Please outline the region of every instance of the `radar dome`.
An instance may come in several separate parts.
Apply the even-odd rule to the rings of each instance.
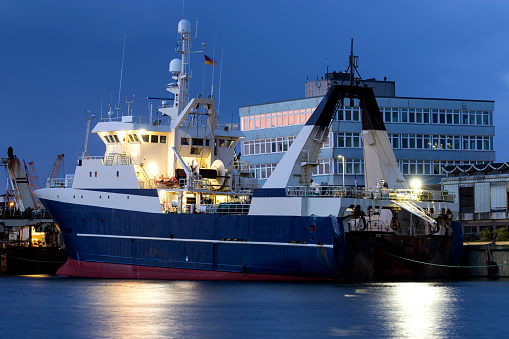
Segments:
[[[181,59],[173,59],[170,63],[169,68],[169,72],[170,72],[176,75],[180,74],[182,66],[182,62]]]
[[[178,27],[178,33],[182,34],[186,34],[190,33],[191,27],[190,21],[183,19],[179,22]]]

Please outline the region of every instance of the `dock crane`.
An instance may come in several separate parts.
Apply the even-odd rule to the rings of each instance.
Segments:
[[[43,205],[40,201],[38,197],[34,194],[34,191],[39,189],[39,183],[35,168],[33,161],[29,161],[29,167],[27,167],[27,166],[24,160],[23,159],[26,174],[31,192],[38,210],[43,210],[45,209]]]
[[[49,176],[47,180],[48,183],[51,183],[52,180],[55,179],[58,174],[60,170],[61,165],[64,155],[65,154],[62,154],[58,155],[56,160],[55,163],[54,163]]]

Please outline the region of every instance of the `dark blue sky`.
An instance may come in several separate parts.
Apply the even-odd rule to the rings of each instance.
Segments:
[[[215,1],[187,0],[183,16],[192,23],[193,32],[198,17],[198,39],[193,42],[194,50],[200,50],[202,42],[208,42],[206,54],[219,61],[223,52],[220,119],[226,122],[238,121],[238,106],[304,97],[304,81],[324,75],[328,57],[330,70],[345,70],[352,37],[355,42],[355,54],[360,56],[360,70],[362,77],[395,80],[397,96],[494,100],[497,161],[509,161],[509,149],[504,130],[508,124],[509,54],[509,3],[505,1],[299,1]],[[90,0],[86,1],[50,0],[42,1],[0,0],[0,156],[6,157],[9,145],[20,158],[34,162],[41,180],[47,177],[58,154],[65,153],[64,172],[73,173],[77,157],[81,155],[85,134],[85,109],[98,116],[107,112],[109,103],[117,104],[124,35],[126,40],[121,102],[125,109],[125,98],[135,96],[134,115],[147,115],[147,96],[166,96],[165,85],[172,81],[168,72],[168,63],[176,56],[177,24],[182,16],[182,1],[122,1]],[[193,96],[201,92],[205,81],[205,93],[210,93],[211,67],[207,65],[204,82],[203,55],[197,54],[192,57],[193,75],[190,92]],[[96,135],[92,135],[90,145],[91,155],[101,155],[104,150]],[[220,68],[218,64],[215,74],[216,100]],[[0,189],[5,185],[1,174]]]

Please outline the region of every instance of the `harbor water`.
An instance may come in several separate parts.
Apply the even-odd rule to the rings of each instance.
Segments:
[[[0,305],[1,311],[0,332],[4,338],[228,338],[255,337],[304,338],[329,337],[428,338],[478,338],[501,337],[509,334],[507,322],[507,306],[509,302],[509,280],[477,280],[446,282],[354,283],[302,283],[147,281],[84,279],[52,276],[0,276]]]

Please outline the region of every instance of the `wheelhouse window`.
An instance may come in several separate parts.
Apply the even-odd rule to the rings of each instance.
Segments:
[[[166,136],[160,136],[160,143],[166,143]]]
[[[134,143],[136,143],[140,141],[136,133],[131,133],[133,134],[128,134],[128,136],[129,142]]]
[[[148,134],[145,134],[141,135],[143,142],[144,142],[148,143],[149,141],[149,136]]]
[[[227,140],[226,142],[226,146],[231,148],[233,146],[234,142],[234,140]]]
[[[158,135],[151,135],[151,143],[158,143]]]
[[[204,142],[203,139],[199,138],[192,138],[192,145],[195,146],[203,146]]]
[[[181,145],[189,145],[189,138],[181,138]]]

